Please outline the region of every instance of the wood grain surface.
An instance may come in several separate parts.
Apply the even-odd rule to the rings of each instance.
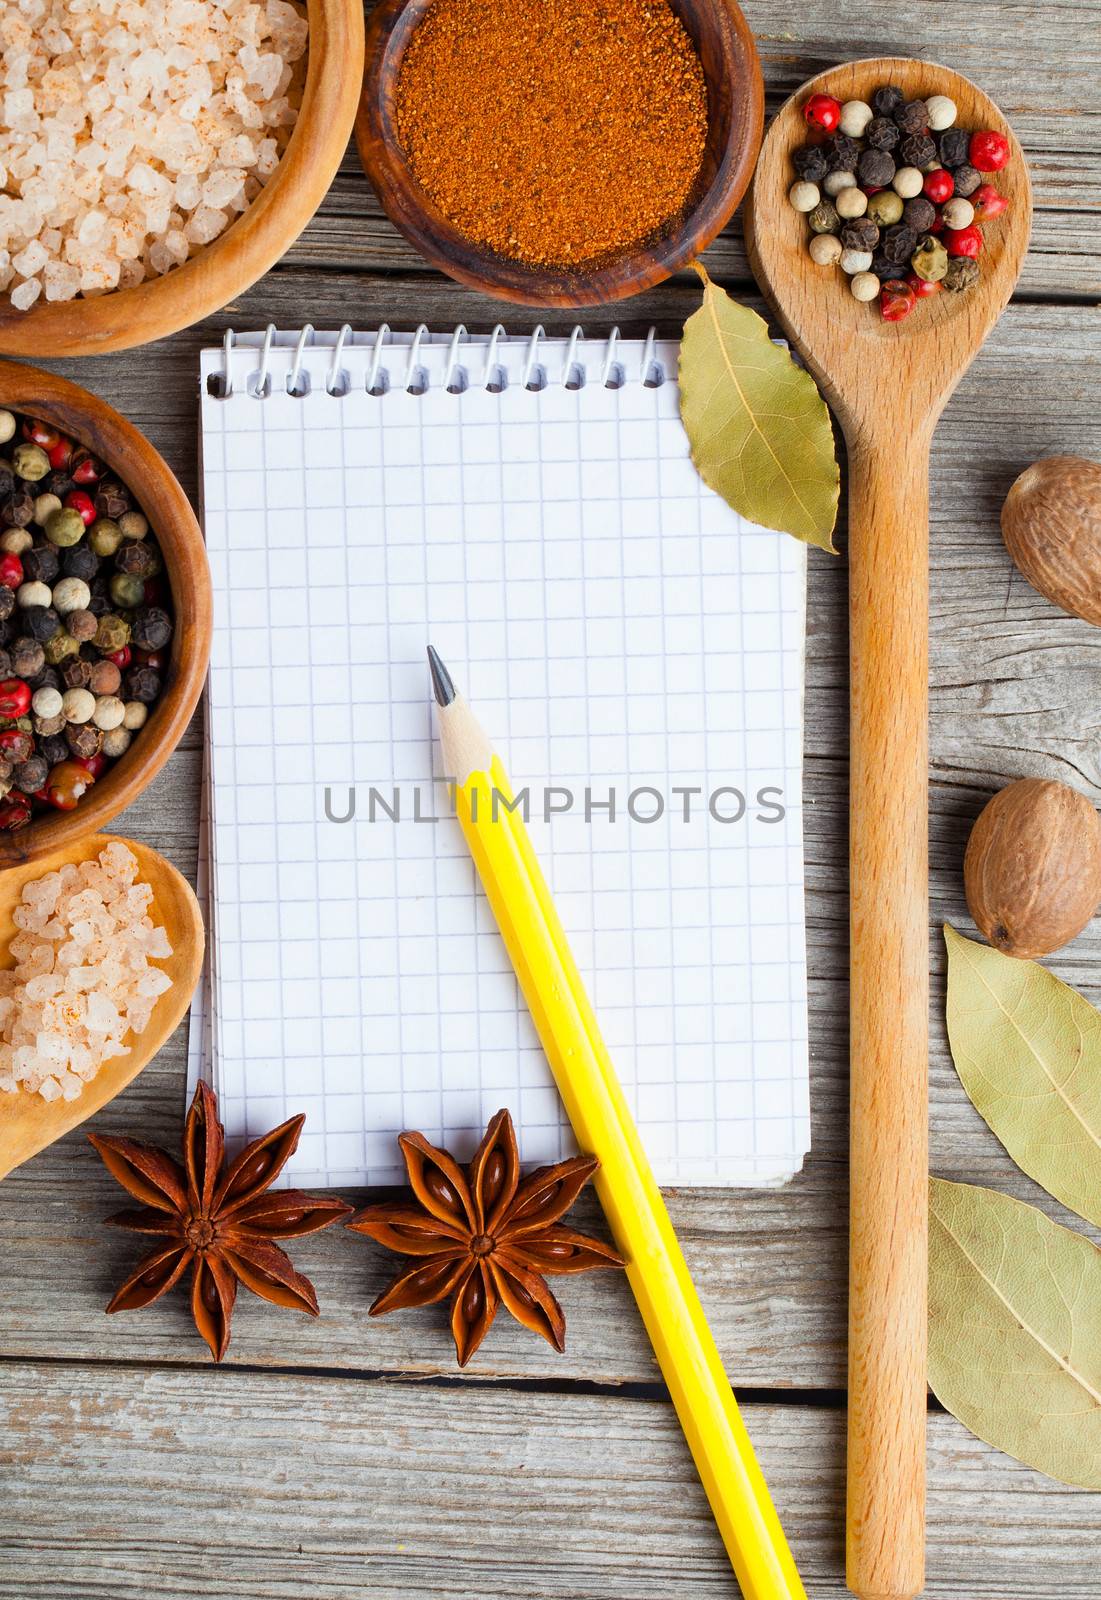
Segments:
[[[457,1381],[445,1329],[430,1311],[368,1323],[366,1308],[391,1269],[387,1257],[328,1233],[294,1242],[295,1259],[317,1284],[323,1316],[315,1323],[242,1296],[225,1370],[213,1370],[179,1300],[112,1320],[101,1313],[135,1246],[100,1224],[120,1195],[78,1132],[12,1173],[0,1187],[0,1472],[7,1497],[0,1600],[303,1600],[494,1599],[727,1600],[734,1585],[624,1286],[609,1276],[568,1283],[565,1357],[503,1323]],[[1036,185],[1034,242],[1019,294],[948,405],[932,449],[930,731],[933,1169],[946,1177],[989,1183],[1058,1214],[985,1129],[954,1077],[944,1038],[941,921],[969,930],[960,871],[968,829],[989,795],[1013,776],[1059,776],[1101,802],[1100,635],[1049,606],[1008,564],[997,514],[1012,479],[1034,457],[1061,450],[1101,457],[1097,396],[1101,235],[1101,4],[925,6],[770,0],[749,7],[773,107],[811,73],[839,59],[910,48],[970,74],[1001,104],[1024,142]],[[812,555],[808,639],[806,809],[814,1151],[796,1182],[777,1193],[673,1191],[669,1205],[814,1599],[842,1596],[847,1164],[847,649],[845,562]],[[227,327],[415,324],[529,327],[524,314],[467,292],[422,268],[379,212],[350,152],[334,190],[288,260],[205,326],[126,355],[58,365],[139,422],[193,495],[196,486],[197,352]],[[1101,1497],[1063,1487],[989,1449],[935,1409],[930,1417],[928,1594],[939,1600],[1093,1600]],[[166,768],[118,824],[193,874],[200,760],[195,724]],[[96,1121],[98,1130],[173,1142],[183,1125],[184,1030]],[[700,292],[684,275],[615,309],[623,334],[676,333]],[[1050,963],[1061,976],[1101,1003],[1101,923]],[[737,222],[706,254],[711,272],[752,301]],[[539,319],[559,331],[575,319],[560,311]],[[588,332],[604,332],[612,318],[589,314]]]

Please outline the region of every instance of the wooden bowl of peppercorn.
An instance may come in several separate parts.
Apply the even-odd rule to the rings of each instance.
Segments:
[[[461,282],[496,298],[534,306],[580,307],[610,303],[645,290],[691,262],[728,223],[751,179],[763,130],[763,83],[752,34],[736,0],[657,0],[643,8],[634,0],[570,0],[545,12],[520,0],[381,0],[370,20],[356,138],[362,163],[390,219],[428,262]]]
[[[105,402],[65,379],[26,365],[0,361],[0,409],[42,424],[80,445],[101,474],[89,487],[122,485],[147,520],[160,552],[168,592],[161,603],[172,617],[172,634],[159,669],[159,693],[125,752],[86,788],[72,809],[56,809],[39,801],[26,825],[0,829],[0,864],[31,860],[66,847],[103,827],[137,797],[160,771],[178,744],[197,705],[205,681],[212,635],[212,593],[203,537],[189,501],[162,457],[136,428]]]

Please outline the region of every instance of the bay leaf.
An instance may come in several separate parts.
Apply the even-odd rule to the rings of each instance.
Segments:
[[[978,1437],[1059,1481],[1101,1490],[1101,1252],[1087,1238],[1049,1220],[1038,1209],[989,1189],[932,1178],[931,1182],[930,1239],[929,1383],[940,1402]]]
[[[810,374],[797,366],[786,349],[771,341],[766,324],[755,312],[731,299],[697,262],[696,268],[704,284],[703,305],[686,320],[682,339],[679,373],[682,419],[689,439],[693,463],[703,480],[745,518],[836,554],[832,539],[839,499],[839,470],[829,412]]]
[[[1019,1166],[1052,1195],[1094,1225],[1101,1227],[1101,1014],[1078,993],[1037,963],[1017,959],[964,937],[947,925],[944,930],[948,953],[947,1028],[954,1063],[969,1098]]]

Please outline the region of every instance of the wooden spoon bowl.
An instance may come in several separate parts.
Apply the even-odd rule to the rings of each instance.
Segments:
[[[851,62],[814,77],[781,108],[766,136],[747,209],[747,242],[752,269],[786,333],[817,379],[846,436],[849,455],[850,687],[850,1078],[851,1118],[848,1519],[848,1585],[865,1600],[907,1600],[923,1589],[926,1390],[928,966],[928,486],[930,439],[944,405],[1011,296],[1027,250],[1031,213],[1030,179],[1020,146],[995,104],[970,81],[944,67],[902,57]],[[1011,161],[993,181],[1010,199],[1009,209],[985,226],[980,280],[968,290],[923,298],[902,323],[884,322],[877,306],[857,303],[841,270],[816,266],[807,252],[808,224],[788,204],[792,151],[808,138],[801,108],[812,93],[869,101],[876,87],[898,85],[908,101],[945,93],[956,103],[958,127],[1001,131],[1010,139]]]
[[[298,119],[279,165],[257,198],[228,230],[179,268],[130,288],[92,297],[48,304],[42,296],[28,312],[14,310],[6,293],[0,295],[0,352],[42,358],[91,355],[129,348],[172,334],[218,311],[245,291],[287,252],[323,200],[344,155],[354,119],[361,77],[364,26],[361,0],[306,0],[309,29],[303,97]]]
[[[132,1054],[108,1060],[75,1101],[49,1101],[22,1088],[0,1094],[0,1178],[100,1110],[137,1076],[161,1048],[188,1010],[200,975],[204,949],[203,921],[196,897],[180,873],[153,848],[130,840],[122,840],[138,859],[141,879],[153,887],[152,919],[166,930],[174,954],[154,964],[172,978],[172,986],[157,999],[148,1028],[140,1036],[126,1035]],[[99,834],[87,837],[40,860],[0,872],[0,968],[10,970],[15,964],[9,953],[9,943],[18,931],[11,917],[25,884],[65,865],[95,858],[113,836]]]
[[[131,491],[149,519],[164,559],[176,622],[161,695],[129,749],[85,795],[73,811],[38,813],[27,827],[15,832],[0,832],[0,864],[38,858],[71,845],[110,820],[134,800],[163,767],[182,736],[195,709],[205,681],[212,631],[212,601],[210,579],[202,535],[187,497],[161,456],[136,428],[104,402],[67,380],[30,366],[0,361],[0,406],[44,420],[91,449]]]
[[[753,35],[736,0],[669,0],[696,45],[708,87],[708,133],[701,180],[691,209],[658,238],[598,265],[556,268],[535,267],[500,256],[460,234],[419,185],[406,162],[397,131],[395,101],[403,54],[432,0],[381,0],[368,24],[363,92],[354,128],[361,161],[389,218],[429,263],[463,283],[493,297],[531,306],[583,307],[610,303],[650,288],[693,260],[726,225],[746,190],[759,148],[763,121],[763,83]]]

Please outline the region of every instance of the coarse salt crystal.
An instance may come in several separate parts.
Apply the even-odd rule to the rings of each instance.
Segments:
[[[11,302],[14,308],[21,311],[30,308],[39,297],[41,286],[36,279],[32,278],[22,282],[11,291]]]

